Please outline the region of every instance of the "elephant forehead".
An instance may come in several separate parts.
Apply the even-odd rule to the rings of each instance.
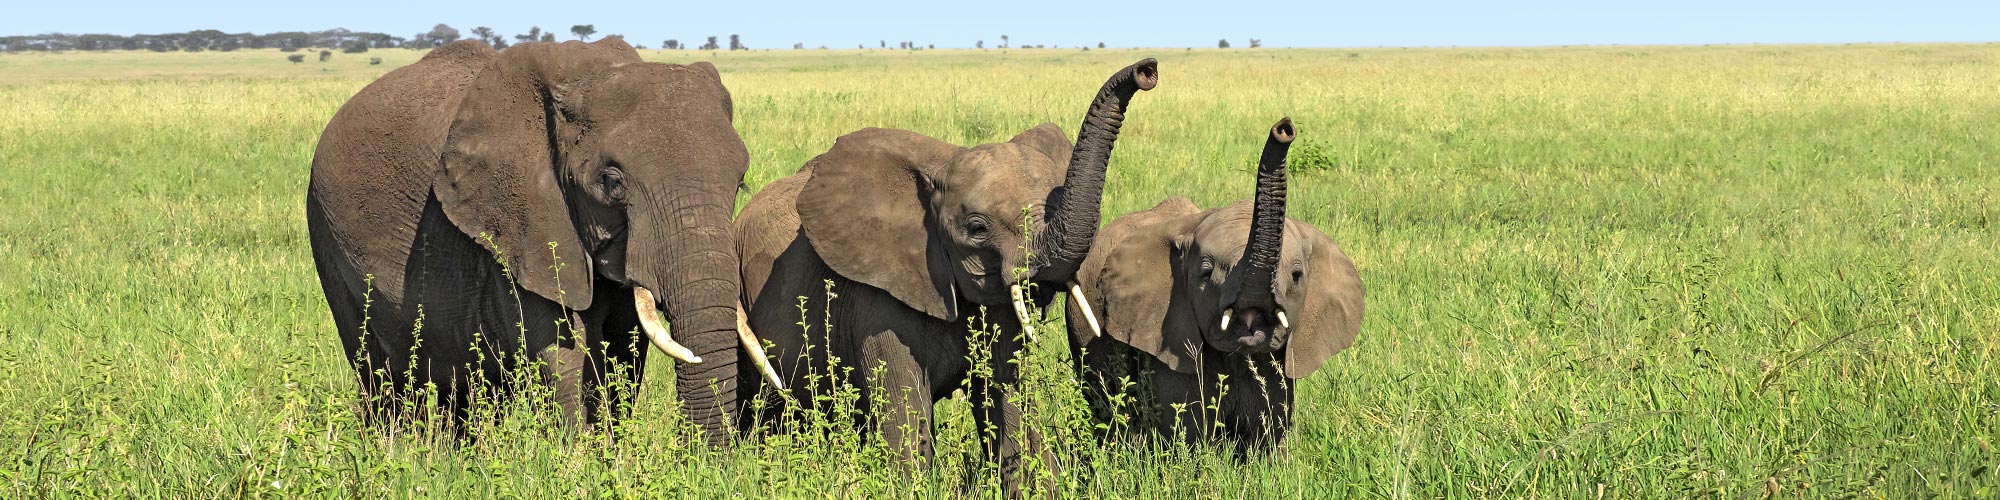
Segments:
[[[951,162],[947,175],[947,189],[961,194],[969,204],[1007,205],[1008,210],[1041,204],[1049,191],[1053,188],[1048,166],[1049,160],[1037,152],[1015,144],[986,144],[967,150]]]
[[[1196,228],[1197,243],[1206,254],[1221,257],[1236,257],[1241,255],[1247,245],[1252,219],[1252,205],[1248,200],[1213,209]],[[1281,266],[1303,259],[1307,252],[1306,235],[1301,222],[1288,217],[1285,222],[1281,255]]]

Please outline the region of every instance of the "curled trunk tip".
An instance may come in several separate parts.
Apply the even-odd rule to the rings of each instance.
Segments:
[[[1267,148],[1273,145],[1283,145],[1288,146],[1296,136],[1297,133],[1292,121],[1289,117],[1285,117],[1272,126],[1271,130],[1271,134],[1267,143]],[[1282,161],[1282,156],[1277,160]]]
[[[1133,74],[1133,81],[1137,86],[1139,90],[1151,90],[1158,84],[1158,78],[1157,61],[1153,58],[1146,58],[1132,65]]]

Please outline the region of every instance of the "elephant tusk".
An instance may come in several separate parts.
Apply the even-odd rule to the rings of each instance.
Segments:
[[[1281,326],[1285,328],[1289,329],[1289,322],[1287,316],[1283,310],[1279,310],[1275,313],[1278,319]]]
[[[1094,338],[1103,336],[1099,323],[1089,303],[1080,287],[1080,284],[1072,280],[1069,284],[1071,300],[1075,301],[1085,316],[1088,325],[1093,333]]]
[[[1010,285],[1010,291],[1012,298],[1012,304],[1025,334],[1030,342],[1034,342],[1036,338],[1029,314],[1023,299],[1024,295],[1019,284]]]
[[[785,386],[774,370],[761,343],[747,323],[747,316],[745,310],[739,300],[737,307],[737,326],[740,339],[745,348],[751,355],[751,361],[777,390],[784,391]]]
[[[687,348],[674,341],[665,325],[663,325],[655,305],[655,297],[650,291],[642,287],[634,286],[634,303],[642,329],[653,345],[670,356],[680,361],[692,364],[698,364],[704,361]]]
[[[1220,329],[1226,331],[1230,324],[1233,313],[1233,308],[1228,308],[1223,312],[1222,316]]]

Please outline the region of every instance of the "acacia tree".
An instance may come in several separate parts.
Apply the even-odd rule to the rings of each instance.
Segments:
[[[699,50],[717,50],[719,47],[716,36],[708,36],[705,44],[699,47]]]
[[[729,35],[730,41],[729,50],[733,51],[740,50],[748,50],[747,46],[743,45],[740,40],[740,36],[736,34]]]
[[[984,44],[983,40],[980,40],[975,42],[975,48],[980,49],[984,49]]]
[[[588,41],[590,36],[596,33],[596,31],[593,24],[586,24],[584,25],[573,25],[571,31],[579,40]]]
[[[1001,41],[1000,48],[1005,49],[1009,47],[1010,40],[1008,35],[1000,35]]]
[[[1221,39],[1218,44],[1218,48],[1222,49],[1226,49],[1230,48],[1229,42],[1225,39]]]
[[[1261,39],[1253,38],[1249,38],[1249,48],[1259,48],[1263,45]]]
[[[429,41],[431,47],[441,46],[458,40],[461,36],[459,30],[442,23],[435,26],[431,31],[424,35],[425,39]]]
[[[534,42],[542,38],[542,30],[537,26],[533,26],[528,33],[514,36],[517,42],[520,43]]]
[[[668,39],[663,42],[662,46],[666,49],[673,50],[679,50],[682,48],[680,42],[676,39]]]

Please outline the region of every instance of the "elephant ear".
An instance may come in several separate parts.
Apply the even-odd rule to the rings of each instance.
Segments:
[[[1327,235],[1315,228],[1300,223],[1308,237],[1309,249],[1305,307],[1302,320],[1291,330],[1289,344],[1286,348],[1285,370],[1288,377],[1294,379],[1304,378],[1318,369],[1328,358],[1350,346],[1357,335],[1363,318],[1364,302],[1364,289],[1353,263]]]
[[[1010,139],[1009,143],[1025,146],[1040,152],[1053,161],[1052,165],[1059,169],[1066,169],[1070,162],[1073,145],[1060,127],[1053,123],[1046,122],[1021,133]],[[1044,178],[1063,180],[1063,171],[1059,170]]]
[[[434,178],[433,192],[447,217],[457,228],[502,259],[517,285],[571,309],[587,309],[592,302],[591,265],[574,228],[557,176],[558,128],[563,117],[557,102],[566,91],[565,78],[617,62],[637,61],[636,53],[621,41],[609,43],[522,44],[500,53],[477,74],[457,107]]]
[[[952,275],[940,244],[931,237],[925,203],[935,174],[963,148],[906,130],[868,128],[838,138],[830,150],[814,158],[801,169],[812,173],[795,202],[801,225],[814,250],[831,269],[846,278],[884,290],[907,305],[938,319],[955,320],[957,315]]]
[[[1105,334],[1137,349],[1151,354],[1172,370],[1181,373],[1195,373],[1199,363],[1196,354],[1204,347],[1200,331],[1190,307],[1193,292],[1188,290],[1182,263],[1191,250],[1193,232],[1206,213],[1195,213],[1167,219],[1135,229],[1109,251],[1098,282],[1101,290]]]

